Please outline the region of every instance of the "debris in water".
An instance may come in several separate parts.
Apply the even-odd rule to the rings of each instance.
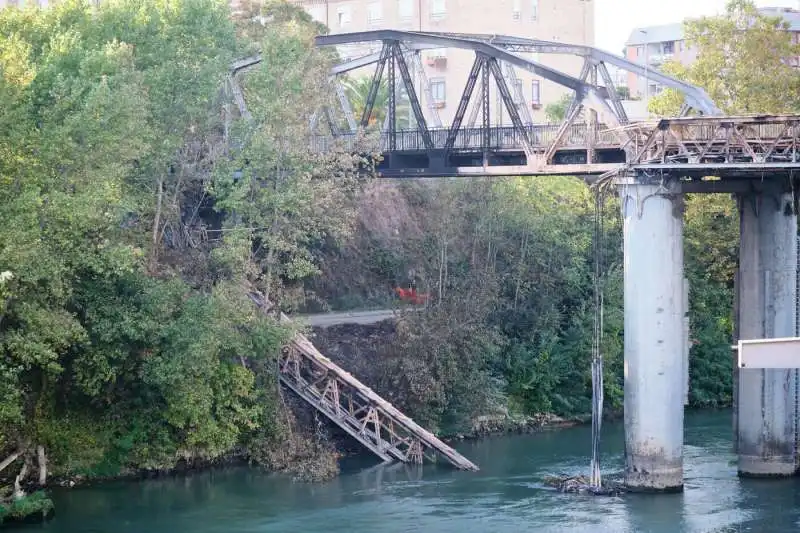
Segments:
[[[588,477],[584,476],[547,476],[544,481],[545,485],[556,489],[560,492],[578,494],[587,494],[597,496],[619,496],[623,494],[624,490],[621,484],[605,482],[601,487],[592,486]]]

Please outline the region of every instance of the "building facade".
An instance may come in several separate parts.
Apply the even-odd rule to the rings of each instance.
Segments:
[[[0,0],[0,9],[7,7],[15,7],[22,8],[31,6],[46,7],[51,3],[47,0]]]
[[[332,34],[382,29],[440,32],[500,34],[574,44],[594,45],[594,0],[289,0],[301,6],[316,20],[326,25]],[[443,125],[449,125],[458,106],[474,57],[471,51],[451,49],[421,50],[421,60],[436,108]],[[546,122],[545,106],[560,100],[570,90],[518,68],[514,70],[517,84],[511,91],[521,96],[534,122]],[[582,67],[582,59],[571,55],[520,54],[530,59],[577,77]],[[493,124],[511,124],[493,81],[491,87]],[[377,46],[343,46],[339,50],[344,60],[379,51]],[[44,7],[58,0],[0,0],[0,7],[22,7],[33,5]],[[360,75],[371,76],[373,71],[368,67],[354,72],[354,76]]]
[[[577,44],[593,45],[594,41],[594,0],[295,0],[316,20],[326,25],[332,34],[384,29],[415,31],[500,34]],[[444,125],[449,125],[458,106],[474,57],[472,52],[452,49],[422,50],[421,58],[435,104]],[[517,84],[535,123],[545,122],[544,106],[560,99],[569,90],[516,68]],[[575,56],[527,54],[528,58],[576,76],[581,70],[582,60]],[[511,124],[508,114],[504,111],[492,83],[494,105],[491,112],[493,124]],[[343,58],[352,58],[378,51],[378,47],[340,47]],[[372,68],[357,70],[353,75],[372,75]]]
[[[637,28],[632,31],[625,45],[624,54],[626,58],[644,64],[655,69],[660,69],[667,61],[675,61],[688,66],[696,60],[698,51],[686,41],[683,23],[679,22],[671,24]],[[662,88],[659,84],[647,80],[643,77],[630,73],[627,77],[627,83],[631,96],[641,98],[646,102],[649,98],[661,92]],[[800,10],[781,7],[766,7],[758,9],[761,14],[774,17],[779,16],[785,19],[789,24],[789,29],[797,43],[800,35]]]

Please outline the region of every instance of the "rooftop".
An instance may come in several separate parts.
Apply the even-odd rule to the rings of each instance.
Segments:
[[[644,27],[638,28],[634,28],[625,44],[631,46],[671,41],[678,41],[684,39],[684,30],[682,22],[668,24]],[[765,7],[757,9],[760,13],[769,16],[782,16],[790,25],[790,31],[795,31],[800,32],[800,11],[789,8],[779,7]]]

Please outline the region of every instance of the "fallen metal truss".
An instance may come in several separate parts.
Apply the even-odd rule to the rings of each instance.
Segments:
[[[459,469],[477,471],[478,467],[392,406],[369,388],[321,354],[305,336],[297,334],[290,344],[283,349],[279,363],[280,381],[384,461],[398,461],[421,464],[425,458],[434,462],[439,456]]]

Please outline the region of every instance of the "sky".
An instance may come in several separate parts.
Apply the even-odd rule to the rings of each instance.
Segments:
[[[678,22],[688,17],[697,17],[705,15],[713,15],[723,11],[727,0],[593,0],[595,4],[595,21],[596,47],[620,54],[629,35],[633,28]],[[800,8],[800,0],[755,0],[759,7],[774,6]]]

